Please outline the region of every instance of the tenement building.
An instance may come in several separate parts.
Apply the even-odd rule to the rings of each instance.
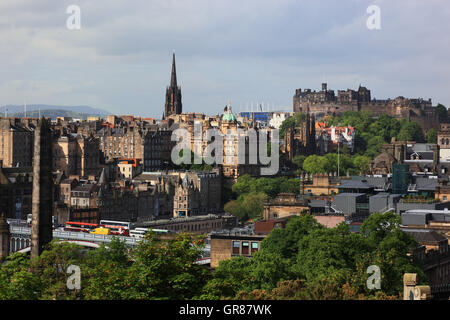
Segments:
[[[180,174],[178,182],[175,188],[173,206],[174,210],[173,215],[174,218],[181,217],[186,217],[212,213],[218,213],[222,212],[221,207],[221,193],[222,189],[221,184],[221,178],[219,172],[215,171],[211,172],[185,172],[183,179]]]
[[[200,158],[207,153],[206,150],[212,139],[206,136],[208,132],[214,132],[214,134],[223,137],[223,150],[215,150],[210,154],[213,156],[221,151],[223,161],[220,165],[224,177],[230,180],[237,179],[240,175],[248,174],[255,177],[260,175],[262,166],[256,157],[252,158],[251,155],[260,156],[259,151],[260,128],[256,126],[256,122],[252,121],[246,122],[239,122],[232,110],[230,103],[229,101],[222,114],[210,117],[201,114],[189,113],[183,113],[179,115],[171,115],[165,119],[171,123],[170,130],[185,129],[190,133],[190,148],[195,155]],[[271,139],[270,132],[268,130],[267,141]],[[199,133],[196,133],[196,128],[198,128]],[[242,142],[240,146],[239,140]]]
[[[75,175],[83,176],[94,175],[98,175],[100,168],[99,163],[100,157],[99,140],[91,136],[86,137],[79,134],[67,134],[54,138],[52,146],[53,152],[53,170],[63,172],[66,176]]]
[[[3,167],[31,167],[32,163],[33,141],[33,131],[25,125],[17,118],[0,118],[0,158],[3,162]]]
[[[0,213],[6,214],[6,218],[26,219],[27,215],[31,214],[32,200],[32,186],[33,176],[32,167],[14,167],[2,168],[0,162]]]

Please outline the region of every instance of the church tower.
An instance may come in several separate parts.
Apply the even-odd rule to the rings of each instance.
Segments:
[[[172,69],[171,76],[170,86],[166,90],[165,110],[163,116],[163,118],[173,114],[182,114],[181,89],[177,84],[176,68],[175,61],[175,53],[173,53]]]
[[[49,123],[43,116],[39,122],[34,134],[33,178],[32,201],[31,254],[31,258],[37,257],[42,253],[44,246],[52,240],[53,232],[52,222],[53,208],[53,189],[52,166],[52,134]]]

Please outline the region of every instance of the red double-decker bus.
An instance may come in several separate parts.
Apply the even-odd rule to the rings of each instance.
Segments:
[[[85,232],[88,233],[98,227],[98,224],[91,223],[75,222],[68,221],[65,223],[65,227],[64,230],[67,231]]]
[[[100,227],[106,228],[110,229],[111,234],[115,235],[128,236],[129,236],[130,224],[131,226],[130,222],[115,221],[105,220],[101,220],[100,223]]]

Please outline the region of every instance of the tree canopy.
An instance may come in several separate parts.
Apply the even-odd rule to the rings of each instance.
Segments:
[[[407,272],[418,273],[420,283],[426,283],[426,279],[418,261],[407,254],[418,245],[410,236],[399,229],[399,215],[389,212],[384,214],[373,214],[362,224],[361,233],[351,233],[347,224],[342,223],[334,228],[326,228],[316,222],[314,217],[308,214],[292,218],[284,229],[274,229],[267,238],[263,240],[260,251],[250,260],[246,260],[241,257],[225,261],[221,261],[212,278],[205,287],[206,291],[216,297],[244,299],[399,299],[403,289],[402,282],[403,274]],[[379,266],[381,274],[381,290],[367,288],[366,281],[370,275],[366,269],[373,264]]]

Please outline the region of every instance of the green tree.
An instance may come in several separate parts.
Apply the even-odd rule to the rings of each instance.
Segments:
[[[407,120],[403,119],[401,121],[401,128],[398,135],[397,140],[402,141],[409,141],[424,142],[425,140],[423,132],[421,127],[415,122],[408,122]]]
[[[388,212],[384,214],[377,213],[372,215],[366,219],[361,227],[361,237],[367,244],[371,250],[358,257],[355,279],[360,279],[355,281],[355,285],[359,287],[361,291],[369,292],[365,285],[367,277],[366,270],[369,265],[376,265],[380,267],[381,273],[381,288],[383,292],[389,295],[395,295],[402,291],[402,278],[403,274],[409,272],[418,274],[420,283],[426,283],[426,278],[420,266],[420,263],[408,255],[410,251],[418,246],[417,242],[410,236],[400,229],[400,225],[401,221],[400,216],[392,212]]]
[[[291,276],[290,269],[290,265],[288,259],[284,259],[279,253],[267,252],[260,252],[262,251],[256,253],[252,259],[250,275],[252,280],[252,289],[273,290],[271,289],[275,288],[278,282],[284,280],[288,280]]]
[[[353,162],[355,168],[358,172],[358,174],[361,173],[367,173],[369,169],[370,159],[369,157],[365,156],[358,155],[354,157]]]
[[[328,162],[327,160],[324,156],[312,155],[306,158],[303,164],[303,167],[305,171],[312,174],[323,173],[327,173],[328,167]]]
[[[125,285],[127,280],[127,272],[132,263],[129,257],[129,251],[126,247],[124,242],[121,242],[118,238],[114,238],[108,246],[101,245],[99,249],[89,252],[86,259],[86,263],[83,272],[84,279],[83,292],[87,300],[94,300],[98,299],[105,300],[119,300],[127,298]]]
[[[294,166],[295,169],[303,169],[303,164],[306,158],[306,156],[302,155],[297,155],[293,157],[292,162]]]
[[[366,251],[367,247],[364,242],[361,242],[358,235],[350,233],[349,228],[345,223],[343,223],[334,228],[323,228],[315,230],[299,241],[298,248],[297,263],[296,268],[299,274],[303,275],[307,281],[313,281],[325,275],[338,272],[342,274],[350,274],[354,270],[355,260],[359,254]]]
[[[200,299],[213,300],[217,300],[221,298],[234,298],[239,291],[246,291],[250,289],[251,285],[251,274],[252,264],[251,260],[240,255],[239,257],[235,257],[229,260],[224,260],[220,261],[218,267],[213,271],[211,279],[207,283],[202,290],[202,294],[200,295]]]
[[[253,184],[253,180],[254,180],[250,175],[246,174],[245,175],[239,176],[236,183],[234,183],[232,187],[232,191],[238,195],[248,193],[251,191],[251,185]]]
[[[146,241],[141,241],[136,249],[132,253],[133,264],[128,270],[126,279],[123,284],[125,292],[125,298],[130,299],[158,299],[162,300],[185,299],[191,299],[199,295],[207,278],[207,270],[203,267],[194,263],[201,255],[200,247],[192,242],[190,235],[186,234],[178,234],[175,239],[171,239],[163,240],[153,236],[146,237]]]
[[[30,271],[30,259],[28,255],[23,253],[14,253],[7,257],[3,264],[0,264],[0,300],[35,300],[39,298],[39,293],[41,288],[39,277]]]
[[[66,299],[82,299],[82,294],[80,290],[69,290],[67,286],[67,280],[69,276],[67,272],[69,265],[75,265],[81,267],[84,263],[83,247],[81,246],[69,243],[60,243],[55,240],[49,243],[39,257],[34,258],[31,262],[30,268],[40,280],[40,298],[43,299],[57,300]]]
[[[426,139],[428,143],[431,143],[436,144],[437,142],[437,137],[438,137],[436,129],[432,128],[427,132],[426,137]]]
[[[294,127],[298,127],[302,125],[306,118],[306,115],[302,113],[295,113],[294,116],[290,117],[283,121],[280,127],[280,135],[279,133],[280,138],[284,138],[287,128],[294,126]]]
[[[447,119],[447,115],[448,113],[447,108],[443,105],[439,103],[436,107],[436,113],[441,121]]]
[[[264,239],[261,244],[261,253],[267,253],[280,254],[283,259],[289,259],[293,262],[295,262],[298,251],[298,244],[300,240],[314,230],[323,228],[323,226],[318,223],[312,215],[308,214],[291,218],[284,228],[279,228],[273,229],[269,236]]]

